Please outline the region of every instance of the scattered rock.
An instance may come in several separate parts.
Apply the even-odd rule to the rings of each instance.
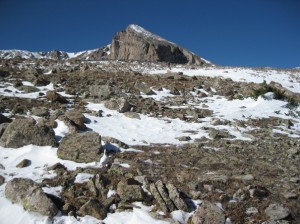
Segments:
[[[5,179],[1,174],[0,177],[0,186],[5,183]]]
[[[194,224],[224,224],[225,222],[225,216],[223,212],[220,208],[213,204],[207,201],[203,201],[202,203],[197,209],[192,217],[191,222]]]
[[[125,99],[123,98],[120,98],[116,99],[111,99],[104,102],[104,106],[109,109],[113,110],[117,110],[118,112],[123,113],[130,111],[131,107],[130,103]]]
[[[126,112],[123,114],[127,117],[134,119],[139,119],[140,120],[141,119],[139,114],[135,112]]]
[[[55,216],[57,214],[58,210],[56,206],[46,195],[40,187],[36,183],[29,179],[21,178],[15,178],[8,182],[5,188],[5,196],[14,203],[22,205],[25,210],[28,210],[33,212],[37,212],[43,215],[51,217]]]
[[[70,110],[65,113],[66,117],[75,125],[77,129],[82,131],[86,130],[86,127],[84,123],[86,118],[85,117],[82,113],[76,110]]]
[[[31,110],[32,115],[38,116],[41,117],[48,117],[50,115],[49,111],[47,107],[33,107]]]
[[[0,124],[0,139],[3,134],[6,128],[8,127],[9,123],[4,123]]]
[[[55,91],[47,91],[46,96],[47,100],[51,101],[53,104],[53,102],[57,102],[63,104],[64,104],[68,103],[67,99],[63,96],[59,94]]]
[[[129,147],[127,144],[115,138],[107,136],[103,136],[102,139],[104,142],[109,143],[117,144],[119,147],[126,149],[130,148]]]
[[[279,220],[287,218],[290,214],[290,210],[282,205],[283,204],[270,204],[265,210],[265,214],[272,220]]]
[[[91,85],[89,88],[89,90],[90,96],[101,100],[106,100],[110,98],[111,96],[116,94],[116,88],[109,85]]]
[[[61,141],[58,149],[57,152],[58,157],[62,159],[69,160],[81,163],[98,162],[102,156],[103,150],[103,148],[101,144],[101,137],[98,133],[94,132],[86,132],[82,133],[76,133],[65,136]]]
[[[10,123],[12,120],[9,118],[8,118],[0,113],[0,124],[5,123]]]
[[[77,214],[81,216],[85,216],[88,215],[96,218],[100,220],[102,220],[106,218],[107,214],[107,210],[98,200],[94,199],[91,199],[83,205],[77,212]]]
[[[17,87],[17,89],[25,93],[31,93],[40,91],[37,87],[31,86],[22,85],[22,86]]]
[[[143,93],[147,95],[156,95],[156,93],[150,88],[149,88],[145,82],[137,81],[136,83],[135,81],[134,88]]]
[[[49,145],[52,146],[56,146],[55,134],[52,128],[42,123],[38,123],[33,119],[30,118],[26,119],[16,119],[8,125],[0,139],[0,145],[4,147],[18,148],[27,145],[31,144],[41,146],[45,146]]]
[[[123,202],[127,202],[142,201],[144,198],[143,189],[142,191],[141,184],[135,180],[131,178],[128,179],[124,181],[120,181],[117,186],[117,192]]]
[[[23,160],[15,166],[18,168],[22,168],[27,167],[31,165],[31,160],[25,159]]]

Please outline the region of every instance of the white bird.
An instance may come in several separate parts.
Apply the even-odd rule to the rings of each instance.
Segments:
[[[103,155],[100,160],[100,168],[104,167],[108,162],[109,160],[109,155],[108,157],[107,152],[105,148],[104,151]]]

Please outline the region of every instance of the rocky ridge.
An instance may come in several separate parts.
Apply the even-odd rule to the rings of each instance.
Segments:
[[[93,50],[82,51],[82,52],[71,53],[55,50],[48,52],[33,52],[18,50],[0,50],[0,58],[7,59],[15,58],[24,59],[40,59],[63,60],[97,60],[95,61],[104,60],[140,61],[149,62],[163,62],[179,64],[185,64],[206,65],[211,63],[199,57],[193,53],[152,33],[137,25],[132,24],[127,27],[126,30],[119,32],[114,36],[112,41],[109,45]]]

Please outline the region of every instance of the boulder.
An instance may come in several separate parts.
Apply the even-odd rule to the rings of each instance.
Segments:
[[[265,210],[265,214],[272,220],[279,220],[287,218],[290,214],[290,210],[282,205],[283,204],[270,204]]]
[[[147,95],[156,95],[156,94],[152,89],[148,87],[146,83],[138,81],[136,83],[135,81],[134,88],[137,90]]]
[[[0,113],[0,124],[5,123],[10,123],[12,120],[9,118],[8,118]]]
[[[105,100],[109,99],[112,95],[115,95],[116,91],[117,90],[113,87],[109,85],[91,85],[89,88],[89,92],[91,97],[97,98],[101,100]]]
[[[64,104],[68,103],[68,102],[66,98],[59,94],[55,91],[47,91],[46,95],[46,99],[52,102],[58,102]]]
[[[8,125],[0,139],[0,146],[6,147],[17,148],[27,145],[31,144],[41,146],[56,146],[55,134],[52,128],[43,123],[36,123],[35,119],[27,118],[22,118],[20,119],[16,119]]]
[[[104,102],[104,106],[109,109],[114,110],[118,110],[118,112],[123,113],[130,111],[131,107],[130,103],[125,99],[123,98],[119,98],[117,99],[111,99],[107,101]]]
[[[128,179],[124,181],[120,181],[117,186],[117,192],[123,202],[129,202],[142,201],[144,198],[143,191],[139,182],[131,178]]]
[[[95,199],[91,199],[83,205],[77,212],[78,215],[80,216],[84,216],[88,215],[96,218],[100,220],[102,220],[106,218],[107,214],[107,210],[100,202]]]
[[[46,117],[50,115],[49,111],[47,107],[33,107],[31,110],[32,115],[33,115],[41,117]]]
[[[84,123],[86,118],[85,117],[82,113],[76,110],[70,110],[65,113],[66,117],[76,126],[78,130],[86,130],[86,127]]]
[[[197,209],[193,215],[191,221],[191,223],[196,224],[225,224],[225,216],[223,212],[220,208],[213,204],[207,201],[204,201]]]
[[[25,210],[27,210],[40,213],[42,215],[52,217],[57,214],[58,210],[55,204],[47,196],[43,191],[41,187],[40,187],[33,181],[29,179],[23,178],[15,178],[8,182],[5,188],[5,196],[14,203],[19,204],[23,206]]]
[[[167,213],[172,211],[179,210],[190,211],[190,207],[187,203],[187,198],[172,184],[165,184],[160,180],[159,180],[155,183],[150,184],[150,191],[159,206],[162,211]]]
[[[101,144],[101,137],[98,133],[94,132],[85,132],[83,133],[76,133],[65,136],[61,141],[57,152],[58,157],[65,160],[69,160],[82,163],[96,162],[100,161],[100,159],[104,150]]]

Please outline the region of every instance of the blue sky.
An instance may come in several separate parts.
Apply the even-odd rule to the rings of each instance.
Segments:
[[[148,1],[136,0],[13,0],[0,0],[0,49],[20,49],[32,51],[47,51],[55,49],[73,52],[101,47],[110,43],[114,33],[126,28],[130,24],[137,24],[153,32],[192,51],[200,56],[220,65],[249,66],[295,67],[300,66],[300,0],[292,0],[187,0],[154,0]]]

